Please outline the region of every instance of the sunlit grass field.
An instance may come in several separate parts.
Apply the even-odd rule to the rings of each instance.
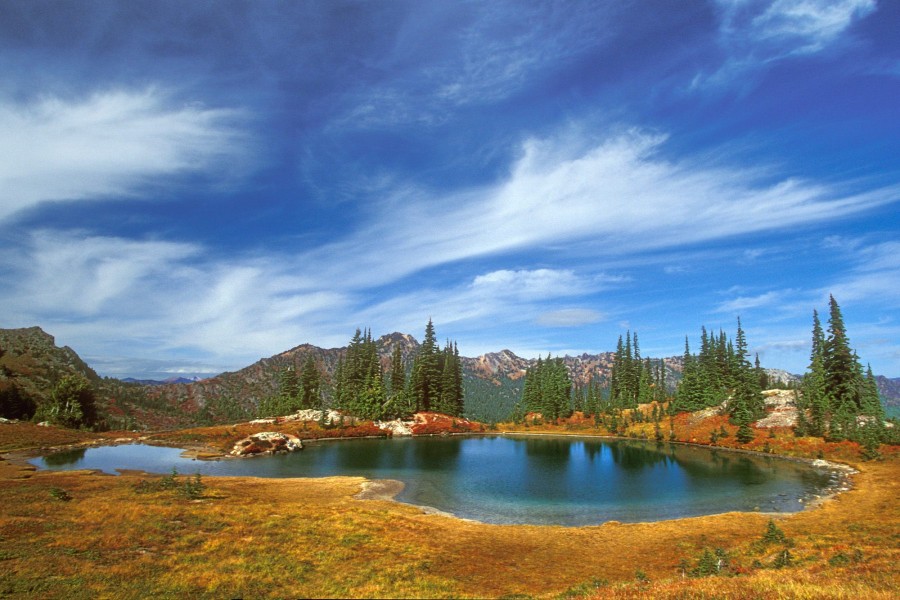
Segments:
[[[736,513],[647,524],[611,524],[579,528],[486,525],[423,512],[420,508],[390,501],[355,499],[363,481],[359,478],[291,479],[205,478],[202,493],[193,496],[138,483],[158,481],[160,477],[133,473],[118,477],[82,472],[38,472],[13,460],[0,461],[0,594],[33,598],[261,597],[556,597],[735,598],[896,598],[900,552],[900,516],[897,504],[900,461],[889,453],[884,461],[850,461],[861,471],[853,479],[853,489],[807,512],[773,517],[787,542],[763,542],[770,514]],[[706,548],[727,559],[719,575],[691,577]],[[0,448],[23,447],[16,424],[0,426]],[[34,446],[53,445],[62,434],[47,429],[48,441],[32,440]],[[832,448],[840,460],[854,448]],[[778,564],[786,549],[791,557],[785,565]],[[817,454],[822,448],[802,449]]]

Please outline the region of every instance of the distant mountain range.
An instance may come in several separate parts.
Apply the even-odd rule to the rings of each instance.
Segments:
[[[278,374],[290,365],[299,370],[308,355],[312,355],[322,371],[325,390],[329,389],[338,359],[345,354],[346,348],[323,349],[309,344],[304,344],[259,361],[236,372],[229,372],[205,379],[172,378],[166,381],[100,378],[71,348],[55,346],[54,338],[37,327],[22,329],[0,329],[0,392],[6,386],[15,385],[38,402],[46,399],[56,382],[66,374],[81,373],[94,385],[101,408],[117,426],[119,421],[155,428],[233,421],[255,415],[260,401],[277,393]],[[461,356],[467,416],[486,422],[506,419],[520,396],[525,372],[537,360],[522,358],[507,349],[471,358]],[[614,356],[612,352],[563,357],[575,385],[582,386],[593,381],[603,385],[608,382]],[[376,344],[383,366],[387,370],[393,350],[398,345],[408,369],[420,344],[410,334],[392,333],[378,338]],[[891,379],[878,376],[878,384],[888,410],[900,410],[900,378]],[[678,356],[662,359],[665,366],[667,387],[673,390],[681,376],[682,358]],[[780,370],[768,369],[769,377],[786,382],[797,381],[800,377]]]
[[[889,417],[900,418],[900,377],[896,378],[888,378],[880,375],[876,377],[876,381],[883,404]]]
[[[127,383],[133,383],[143,385],[149,385],[153,386],[157,385],[184,384],[194,383],[202,380],[202,378],[196,377],[192,378],[178,377],[172,377],[164,380],[144,379],[136,379],[128,377],[120,380]]]

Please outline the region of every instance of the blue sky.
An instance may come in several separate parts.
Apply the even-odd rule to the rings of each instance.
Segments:
[[[643,355],[680,355],[685,334],[696,340],[701,325],[733,333],[738,315],[764,365],[802,373],[808,361],[812,309],[826,312],[829,292],[842,306],[852,344],[877,373],[900,377],[900,8],[898,2],[868,0],[491,2],[60,2],[4,0],[0,26],[0,327],[41,326],[109,376],[206,375],[239,368],[302,343],[343,346],[357,327],[421,334],[430,316],[440,337],[456,339],[464,356],[508,348],[523,356],[607,351],[628,328],[639,332]]]

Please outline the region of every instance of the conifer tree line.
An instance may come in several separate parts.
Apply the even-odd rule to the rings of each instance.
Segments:
[[[733,342],[723,331],[710,335],[705,327],[701,328],[700,352],[696,355],[691,354],[689,342],[686,337],[683,361],[683,376],[672,404],[671,412],[694,411],[726,403],[733,422],[740,426],[737,438],[747,442],[754,436],[748,424],[764,416],[765,406],[762,391],[766,378],[757,356],[754,365],[749,361],[747,340],[738,317],[736,337]]]
[[[293,366],[289,366],[279,374],[278,393],[274,396],[264,400],[260,403],[259,412],[264,415],[285,415],[299,410],[319,408],[321,403],[322,378],[314,357],[310,354],[306,359],[299,375]]]
[[[363,332],[357,328],[348,346],[345,356],[339,359],[335,370],[332,400],[332,408],[339,408],[354,416],[367,419],[393,418],[396,406],[400,399],[396,394],[388,392],[380,359],[370,329]]]
[[[514,408],[512,417],[515,422],[521,422],[528,413],[539,413],[544,421],[553,421],[559,418],[566,418],[577,412],[612,431],[625,426],[630,422],[643,422],[648,418],[659,424],[663,415],[662,404],[666,399],[665,370],[664,361],[641,358],[637,335],[629,331],[624,341],[620,335],[609,380],[604,386],[599,380],[594,379],[581,386],[574,385],[562,358],[539,358],[533,366],[527,369],[520,401]],[[632,411],[629,417],[622,412],[653,401],[658,401],[648,416],[640,411]]]
[[[639,404],[645,404],[655,401],[663,402],[666,398],[665,379],[665,369],[662,361],[653,361],[648,357],[642,360],[639,347],[638,333],[631,334],[630,329],[626,334],[625,342],[619,335],[609,382],[609,400],[615,408],[635,408]]]
[[[797,435],[823,436],[835,441],[849,439],[876,446],[878,441],[885,438],[884,414],[875,379],[869,365],[864,373],[859,357],[850,345],[840,308],[834,297],[830,295],[828,326],[827,331],[823,330],[817,311],[813,311],[812,345],[809,369],[802,381],[801,392],[797,397],[799,421],[796,430]]]
[[[521,401],[514,411],[513,419],[519,421],[528,413],[540,413],[544,419],[552,420],[578,412],[613,431],[629,422],[642,422],[648,417],[658,426],[663,416],[663,404],[668,400],[664,361],[641,356],[638,334],[628,331],[625,337],[619,337],[608,384],[605,388],[593,381],[571,393],[571,381],[562,359],[540,359],[527,371]],[[738,435],[746,441],[754,436],[748,424],[764,415],[763,388],[767,380],[756,356],[755,365],[749,362],[746,337],[739,319],[736,339],[733,343],[722,330],[718,335],[710,335],[702,328],[700,354],[692,355],[686,339],[683,376],[674,398],[668,408],[669,413],[693,411],[727,402],[733,423],[740,426]],[[649,416],[639,411],[623,412],[650,403],[655,403]]]
[[[547,359],[543,360],[539,357],[535,365],[526,370],[521,403],[516,412],[523,415],[529,413],[540,413],[545,420],[553,421],[560,417],[568,417],[572,411],[570,407],[570,399],[572,384],[567,368],[561,358],[552,359],[548,353]]]
[[[463,380],[461,363],[456,343],[447,341],[442,350],[438,346],[433,324],[430,319],[426,327],[424,341],[409,366],[404,363],[400,345],[394,347],[387,374],[383,369],[376,344],[370,330],[357,329],[344,355],[339,358],[334,373],[330,399],[326,399],[319,368],[310,354],[299,378],[291,366],[280,373],[278,394],[260,404],[260,411],[265,414],[287,414],[305,408],[328,408],[340,409],[353,416],[364,419],[380,420],[406,417],[418,411],[432,411],[460,417],[464,410]]]
[[[415,411],[432,411],[460,417],[464,409],[462,369],[457,346],[448,340],[442,350],[438,348],[433,322],[429,319],[425,332],[424,340],[413,362],[410,381],[410,393]]]

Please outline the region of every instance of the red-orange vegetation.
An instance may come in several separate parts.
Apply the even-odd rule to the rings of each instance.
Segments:
[[[482,424],[462,418],[449,416],[441,413],[429,412],[422,412],[415,415],[415,423],[411,428],[414,435],[433,435],[457,433],[476,433],[485,431]]]

